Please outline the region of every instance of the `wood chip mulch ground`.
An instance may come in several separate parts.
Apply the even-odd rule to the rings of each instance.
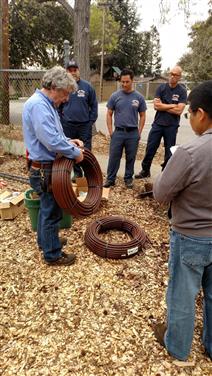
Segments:
[[[68,375],[79,376],[173,376],[177,375],[208,376],[212,374],[211,361],[206,356],[200,339],[202,330],[202,295],[197,298],[195,332],[191,354],[187,362],[179,362],[173,359],[156,341],[151,327],[157,320],[164,321],[166,312],[165,293],[168,278],[169,224],[167,217],[167,208],[162,207],[152,198],[138,199],[138,194],[143,188],[145,182],[136,182],[133,190],[125,189],[122,180],[118,179],[116,186],[111,189],[108,202],[103,201],[98,212],[87,218],[74,220],[71,228],[61,230],[61,235],[68,237],[68,245],[64,248],[68,252],[75,252],[78,259],[73,266],[56,268],[45,265],[36,244],[36,234],[32,231],[29,216],[26,209],[13,220],[0,221],[0,335],[0,375],[9,376],[64,376]],[[120,215],[136,222],[145,230],[151,241],[145,250],[132,258],[123,260],[108,260],[98,257],[84,245],[84,235],[87,225],[93,220],[106,215]],[[26,176],[25,160],[21,157],[4,156],[0,168],[1,172]],[[9,189],[17,191],[25,191],[29,186],[9,179],[4,179]],[[111,241],[125,242],[125,234],[112,231],[106,237]]]

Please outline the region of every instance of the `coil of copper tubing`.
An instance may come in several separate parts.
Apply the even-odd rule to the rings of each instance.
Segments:
[[[72,215],[76,217],[81,217],[88,216],[96,212],[100,205],[102,196],[103,182],[102,172],[98,162],[93,153],[86,148],[83,153],[84,154],[84,158],[80,165],[83,170],[85,176],[87,180],[88,190],[85,200],[82,202],[78,200],[76,195],[73,189],[71,179],[71,172],[74,165],[74,161],[63,157],[55,160],[53,164],[52,171],[52,190],[55,198],[59,206],[67,212]]]
[[[106,216],[108,217],[103,217],[92,222],[88,227],[85,233],[85,237],[84,238],[86,246],[93,252],[99,256],[105,258],[118,259],[127,258],[132,256],[136,254],[144,248],[149,239],[143,229],[136,223],[130,220],[123,217],[117,216]],[[100,234],[113,229],[114,229],[126,232],[130,235],[131,239],[130,241],[123,243],[108,243],[99,237]]]

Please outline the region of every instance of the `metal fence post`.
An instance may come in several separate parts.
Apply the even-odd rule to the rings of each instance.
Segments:
[[[64,48],[64,67],[66,68],[67,65],[69,61],[70,46],[70,42],[68,40],[64,40],[64,44],[63,42]]]

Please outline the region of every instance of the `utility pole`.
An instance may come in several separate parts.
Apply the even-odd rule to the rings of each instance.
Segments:
[[[7,71],[9,68],[9,17],[8,4],[8,0],[0,0],[0,69],[5,71],[1,71],[0,78],[0,118],[1,122],[5,124],[9,124],[9,72]]]
[[[105,21],[106,11],[107,7],[111,4],[107,3],[98,3],[98,6],[103,8],[102,15],[102,43],[101,58],[100,75],[100,79],[99,96],[99,102],[102,102],[103,98],[103,82],[104,64],[104,54],[105,36]]]

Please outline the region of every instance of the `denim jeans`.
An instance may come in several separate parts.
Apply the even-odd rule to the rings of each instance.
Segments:
[[[34,191],[39,195],[40,199],[40,206],[38,215],[37,230],[37,240],[38,246],[42,248],[45,260],[48,261],[52,261],[58,259],[61,255],[61,245],[59,239],[59,223],[62,218],[62,209],[58,205],[52,193],[49,189],[51,176],[51,170],[47,169],[43,170],[31,168],[30,171],[30,184]]]
[[[212,237],[208,238],[188,236],[183,235],[171,230],[170,245],[169,270],[169,280],[167,292],[167,330],[165,334],[164,339],[167,351],[176,358],[180,360],[186,360],[189,355],[193,338],[195,314],[195,299],[202,286],[204,295],[203,328],[203,344],[210,357],[212,357]]]
[[[126,163],[125,168],[124,181],[132,180],[134,172],[134,167],[137,150],[138,149],[139,137],[138,129],[136,128],[130,132],[123,131],[119,131],[115,129],[112,136],[110,146],[109,159],[107,171],[107,180],[112,181],[110,182],[115,182],[117,173],[119,169],[122,155],[124,148],[125,152]]]

